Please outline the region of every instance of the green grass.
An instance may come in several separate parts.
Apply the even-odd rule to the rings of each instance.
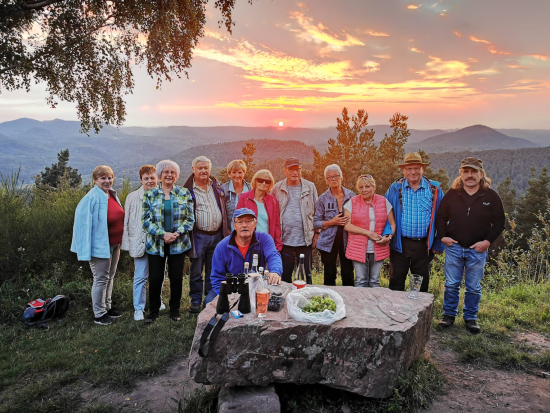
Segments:
[[[100,326],[93,323],[90,294],[91,282],[74,282],[61,286],[57,292],[68,293],[72,298],[69,311],[61,323],[52,325],[49,330],[25,329],[22,323],[12,319],[1,326],[0,345],[0,412],[75,410],[81,403],[79,392],[81,385],[104,386],[111,389],[130,388],[138,379],[159,374],[168,366],[188,355],[196,324],[196,318],[185,311],[189,307],[188,292],[184,289],[182,307],[182,322],[174,323],[167,316],[168,310],[151,327],[133,320],[132,289],[132,279],[124,274],[118,274],[115,280],[113,298],[119,308],[125,311],[125,315],[110,326]],[[3,284],[1,293],[3,297],[10,296],[15,303],[14,309],[31,300],[21,288],[10,289],[10,285]],[[32,298],[47,298],[56,294],[50,293],[50,287],[46,281],[43,296],[38,287]],[[169,295],[168,281],[163,294]],[[100,405],[93,411],[104,411]]]

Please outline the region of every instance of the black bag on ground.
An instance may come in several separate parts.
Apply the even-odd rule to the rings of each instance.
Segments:
[[[45,300],[39,299],[34,300],[28,303],[23,315],[23,321],[28,326],[35,326],[40,325],[43,327],[47,327],[43,323],[57,317],[60,317],[64,315],[68,309],[69,305],[69,297],[62,295],[58,295],[53,298]]]

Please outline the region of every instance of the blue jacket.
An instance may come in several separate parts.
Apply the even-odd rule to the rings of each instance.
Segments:
[[[401,206],[402,202],[400,194],[404,180],[404,176],[391,184],[384,197],[392,204],[396,223],[396,231],[390,243],[390,248],[402,253],[401,229],[402,217]],[[428,232],[428,241],[427,248],[428,250],[432,249],[439,252],[444,251],[444,246],[436,234],[435,221],[442,199],[444,195],[439,182],[428,180],[427,178],[423,177],[429,184],[434,193],[430,225]]]
[[[108,201],[108,196],[103,190],[95,185],[81,200],[76,209],[74,222],[72,243],[70,250],[76,253],[79,261],[89,261],[92,257],[101,258],[110,258],[110,248],[107,219]],[[115,197],[116,201],[122,206],[114,190],[110,190],[110,194]]]
[[[235,242],[235,238],[236,232],[234,231],[217,244],[213,255],[210,279],[213,291],[219,296],[221,282],[225,280],[226,273],[238,274],[243,273],[245,261],[250,263],[250,269],[252,266],[252,258],[253,254],[257,254],[259,259],[258,264],[259,267],[269,268],[269,271],[281,275],[282,273],[282,260],[273,240],[269,234],[255,231],[245,258],[242,255]]]

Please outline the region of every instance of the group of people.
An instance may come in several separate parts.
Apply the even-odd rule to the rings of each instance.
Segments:
[[[259,256],[259,265],[269,270],[269,282],[291,281],[297,259],[303,253],[307,282],[311,283],[312,251],[319,249],[324,269],[324,285],[336,285],[338,256],[343,286],[380,287],[380,268],[389,256],[389,289],[404,291],[408,272],[423,276],[421,292],[428,290],[431,263],[434,256],[446,250],[445,273],[444,316],[439,325],[447,328],[453,324],[458,313],[459,290],[464,275],[466,287],[463,315],[467,329],[474,334],[480,331],[477,319],[487,249],[503,231],[505,219],[502,203],[497,193],[491,189],[481,159],[465,158],[451,189],[444,195],[440,184],[423,176],[426,166],[419,153],[408,153],[400,166],[404,176],[392,183],[384,196],[376,194],[376,179],[371,175],[360,175],[356,182],[357,194],[342,186],[343,174],[336,163],[325,167],[324,175],[328,189],[319,197],[314,183],[302,178],[302,164],[296,157],[286,159],[283,169],[286,178],[276,184],[271,172],[264,169],[256,172],[250,183],[243,180],[248,168],[242,160],[234,160],[226,167],[230,180],[222,185],[211,174],[211,161],[202,155],[192,161],[192,173],[183,186],[177,185],[181,169],[174,161],[167,160],[140,168],[141,187],[127,196],[124,210],[112,188],[114,173],[108,166],[98,166],[93,173],[94,186],[77,206],[71,251],[76,252],[79,260],[88,260],[94,277],[92,295],[95,323],[110,324],[123,313],[112,307],[111,294],[120,249],[127,250],[134,259],[134,319],[153,323],[164,306],[161,299],[166,263],[170,282],[169,314],[172,320],[179,321],[184,259],[187,255],[191,263],[189,282],[191,304],[189,311],[194,314],[218,295],[221,282],[227,272],[240,273],[255,253]],[[146,287],[147,278],[149,282],[149,312],[145,317]]]

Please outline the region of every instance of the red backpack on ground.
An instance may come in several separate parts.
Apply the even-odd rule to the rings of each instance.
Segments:
[[[49,328],[43,323],[54,318],[63,316],[69,308],[69,298],[63,295],[58,295],[52,298],[46,300],[36,299],[28,303],[23,315],[23,320],[26,326],[37,326],[43,328]]]

